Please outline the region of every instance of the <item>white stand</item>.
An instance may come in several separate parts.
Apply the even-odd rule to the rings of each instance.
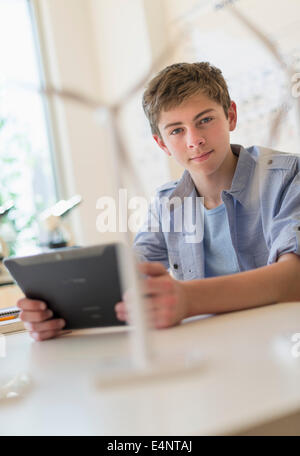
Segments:
[[[115,369],[113,366],[103,366],[103,373],[99,379],[98,383],[103,388],[119,387],[125,385],[153,380],[173,377],[179,374],[185,374],[193,372],[200,367],[199,359],[193,359],[187,355],[181,356],[176,356],[176,358],[161,359],[154,357],[151,349],[150,334],[146,319],[143,299],[140,292],[140,286],[133,255],[129,254],[123,263],[121,258],[121,269],[123,277],[123,283],[129,284],[131,291],[131,320],[134,328],[130,332],[131,360],[120,360]],[[106,108],[100,108],[96,112],[98,121],[102,124],[106,121],[109,127],[112,144],[112,151],[115,164],[115,179],[117,187],[122,186],[122,177],[120,173],[119,159],[122,153],[122,147],[120,135],[118,131],[118,125],[113,110]],[[127,229],[123,234],[125,244],[130,246],[131,240]]]

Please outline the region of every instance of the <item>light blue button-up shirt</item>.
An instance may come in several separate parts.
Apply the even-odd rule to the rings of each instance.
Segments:
[[[221,196],[227,212],[231,239],[240,271],[245,271],[276,262],[280,255],[292,252],[300,255],[300,157],[257,146],[245,148],[239,145],[231,145],[232,152],[239,157],[230,190],[223,190]],[[178,280],[190,280],[205,277],[205,251],[203,239],[204,225],[203,213],[199,215],[196,210],[200,206],[194,184],[187,169],[180,180],[166,184],[159,189],[155,199],[150,205],[147,220],[135,238],[134,249],[140,261],[160,261]],[[187,208],[198,229],[195,237],[191,236],[191,225],[182,223],[182,228],[175,223],[180,219],[177,214],[186,213]],[[176,200],[176,204],[169,203]]]

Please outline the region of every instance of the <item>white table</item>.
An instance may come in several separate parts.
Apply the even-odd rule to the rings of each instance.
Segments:
[[[294,358],[291,354],[291,336],[300,331],[300,303],[288,303],[220,315],[186,323],[171,329],[156,331],[153,335],[155,348],[161,355],[170,358],[177,353],[198,353],[201,359],[199,370],[189,375],[180,375],[170,379],[123,386],[110,389],[100,387],[98,383],[105,365],[127,357],[129,348],[127,333],[104,334],[99,330],[80,331],[58,339],[39,343],[32,341],[26,333],[6,336],[6,357],[0,359],[0,387],[19,374],[27,374],[30,384],[19,397],[0,400],[0,435],[178,435],[258,433],[300,433],[300,358]]]

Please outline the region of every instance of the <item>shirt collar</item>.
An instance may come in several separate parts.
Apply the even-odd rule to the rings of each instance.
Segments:
[[[237,164],[231,187],[227,192],[231,194],[242,204],[246,199],[250,183],[251,183],[256,164],[255,154],[256,156],[258,153],[256,146],[246,149],[242,146],[237,144],[232,144],[231,147],[232,151],[238,158]],[[188,196],[197,195],[196,188],[189,172],[185,170],[181,178],[178,182],[175,188],[169,196],[169,198],[178,197],[182,199]]]
[[[253,181],[254,173],[256,166],[256,161],[254,155],[250,152],[258,153],[257,148],[251,147],[253,148],[246,149],[240,145],[232,144],[231,146],[233,153],[239,157],[230,190],[227,192],[234,196],[242,205],[247,198],[252,181]]]

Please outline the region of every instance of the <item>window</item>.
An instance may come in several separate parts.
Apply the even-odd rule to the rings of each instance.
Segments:
[[[43,99],[40,94],[28,88],[41,86],[43,79],[41,65],[33,15],[29,0],[0,0],[0,179],[0,204],[3,213],[5,205],[12,201],[15,205],[5,216],[1,216],[0,207],[0,237],[8,244],[10,254],[23,254],[31,251],[38,242],[39,237],[38,214],[57,200],[56,188],[48,127],[47,111]]]

